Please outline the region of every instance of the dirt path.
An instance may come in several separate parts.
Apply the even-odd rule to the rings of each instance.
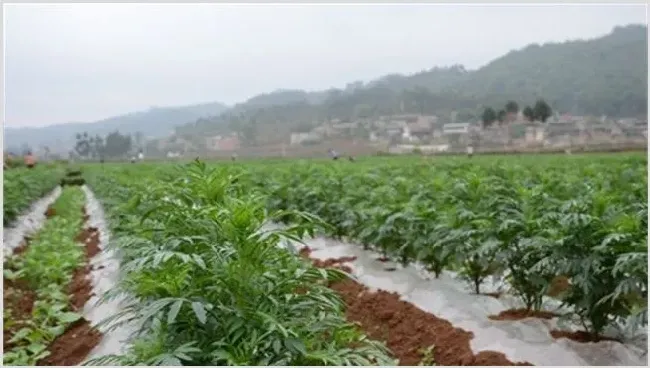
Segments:
[[[503,353],[492,351],[484,351],[474,354],[471,349],[470,342],[473,337],[472,333],[453,326],[450,322],[423,311],[407,301],[400,300],[398,293],[390,293],[382,290],[372,291],[354,280],[346,280],[331,284],[330,288],[336,291],[346,304],[346,317],[352,322],[359,323],[361,327],[370,338],[385,342],[395,358],[399,359],[399,365],[452,365],[456,366],[467,365],[496,365],[500,366],[521,365],[533,365],[527,362],[515,363],[508,360]],[[316,267],[337,267],[349,272],[351,270],[341,263],[353,260],[350,256],[336,259],[319,260],[310,258]],[[300,251],[302,256],[309,257],[309,249]]]

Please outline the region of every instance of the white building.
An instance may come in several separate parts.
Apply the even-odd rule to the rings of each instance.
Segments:
[[[453,134],[465,134],[469,133],[470,125],[469,123],[449,123],[443,125],[443,133],[444,135]]]

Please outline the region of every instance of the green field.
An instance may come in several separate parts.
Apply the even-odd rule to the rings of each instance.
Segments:
[[[381,343],[368,340],[362,331],[345,321],[343,304],[323,282],[347,277],[338,270],[322,272],[276,245],[282,239],[293,239],[315,233],[352,242],[405,265],[419,262],[436,276],[445,270],[455,271],[479,294],[488,275],[504,274],[512,290],[530,310],[539,310],[558,276],[569,281],[569,286],[552,295],[570,306],[587,331],[595,335],[616,321],[631,320],[639,325],[647,323],[647,159],[645,154],[618,154],[489,156],[463,157],[363,157],[354,162],[325,160],[267,160],[174,164],[167,163],[83,164],[83,178],[105,206],[115,246],[121,249],[126,275],[115,290],[135,296],[124,314],[146,321],[145,332],[126,355],[102,360],[116,364],[253,365],[336,365],[391,364],[391,352]],[[262,225],[268,221],[289,224],[285,230],[261,231]]]

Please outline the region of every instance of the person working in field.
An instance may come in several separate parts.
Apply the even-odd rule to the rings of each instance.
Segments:
[[[27,167],[31,169],[32,168],[35,166],[35,158],[31,151],[28,151],[24,158],[24,162]]]

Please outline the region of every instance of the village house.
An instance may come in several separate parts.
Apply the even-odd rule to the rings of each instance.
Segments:
[[[165,151],[170,150],[185,152],[195,149],[194,143],[177,135],[173,135],[168,137],[160,139],[156,141],[156,148],[160,151]]]
[[[219,135],[206,138],[206,149],[210,151],[232,151],[240,148],[240,139],[235,135],[225,136]]]
[[[538,144],[543,142],[545,138],[545,128],[542,126],[527,126],[525,133],[525,139],[524,139],[527,144]]]
[[[444,135],[455,134],[468,134],[470,130],[470,123],[449,123],[443,125],[443,133]]]
[[[291,133],[290,138],[290,145],[293,146],[300,145],[305,143],[316,142],[321,141],[323,136],[313,131],[311,132],[295,133]]]
[[[427,119],[422,118],[417,120],[414,122],[406,123],[403,128],[403,133],[402,137],[407,140],[414,141],[424,141],[433,138],[433,123]]]

